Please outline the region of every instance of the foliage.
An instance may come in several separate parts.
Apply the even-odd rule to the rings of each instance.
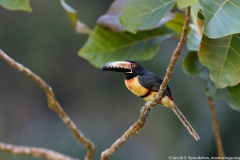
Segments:
[[[20,10],[24,11],[31,12],[32,10],[29,3],[29,0],[17,0],[19,1],[13,0],[0,0],[0,5],[7,9],[12,10]]]
[[[215,0],[211,1],[207,0],[199,0],[200,7],[203,12],[204,17],[206,21],[205,28],[204,26],[204,31],[205,35],[211,38],[219,38],[227,36],[233,34],[239,33],[240,31],[239,25],[240,25],[239,17],[240,15],[240,1],[232,0]]]
[[[78,28],[76,32],[90,35],[86,43],[79,52],[79,55],[87,60],[96,67],[100,67],[108,61],[132,59],[137,60],[146,60],[152,58],[157,52],[159,48],[160,42],[173,36],[178,37],[181,33],[184,17],[181,10],[188,5],[192,5],[192,18],[191,31],[188,35],[187,44],[189,51],[196,51],[189,53],[184,62],[184,69],[189,74],[198,74],[205,82],[207,90],[207,94],[214,98],[218,97],[225,100],[234,108],[240,110],[239,98],[240,92],[239,88],[240,76],[240,46],[238,45],[240,37],[240,19],[240,1],[232,0],[191,0],[187,1],[179,0],[165,0],[161,1],[153,0],[118,0],[113,2],[106,14],[103,15],[98,19],[96,28],[91,32],[89,28],[78,19],[76,10],[69,6],[64,0],[60,0],[60,3],[66,12],[74,27]],[[8,9],[31,11],[29,4],[29,0],[13,1],[0,0],[0,5]],[[198,56],[193,60],[192,54],[198,52]],[[196,70],[193,66],[202,68],[204,72]],[[79,23],[82,27],[77,27]]]
[[[156,0],[149,1],[147,0],[141,0],[139,4],[139,0],[130,0],[128,1],[127,1],[125,6],[122,11],[120,19],[122,26],[128,31],[135,33],[141,30],[151,29],[155,27],[162,17],[168,13],[174,5],[175,4],[175,0],[164,0],[160,1]]]
[[[82,34],[90,34],[91,32],[90,28],[87,26],[82,22],[78,19],[77,11],[66,3],[65,0],[60,0],[60,2],[64,10],[66,11],[67,15],[69,18],[72,24],[75,29],[76,32]]]
[[[205,71],[203,77],[203,73],[197,73],[204,79],[206,86],[208,95],[215,98],[221,98],[228,102],[231,107],[235,109],[240,109],[239,97],[240,93],[239,87],[240,77],[240,67],[239,63],[240,59],[240,46],[238,45],[239,41],[239,25],[240,21],[238,20],[240,3],[236,1],[229,0],[221,1],[210,1],[200,0],[199,2],[195,0],[184,3],[183,1],[178,0],[177,3],[180,7],[184,7],[190,4],[193,6],[192,20],[195,23],[191,25],[192,29],[188,36],[187,45],[189,50],[199,52],[198,56],[201,64]],[[136,38],[134,43],[133,35],[124,31],[125,37],[133,40],[128,46],[129,47],[119,50],[113,49],[107,54],[96,50],[95,46],[106,50],[115,46],[113,42],[118,41],[119,46],[125,45],[126,40],[121,41],[119,35],[116,31],[109,30],[105,30],[106,33],[111,33],[111,40],[109,40],[108,34],[104,34],[107,40],[100,41],[96,38],[99,33],[97,31],[92,34],[84,47],[80,50],[79,55],[87,59],[96,66],[100,66],[107,61],[126,59],[145,60],[153,57],[156,51],[153,45],[156,43],[145,43],[143,48],[136,45],[139,41]],[[144,30],[150,32],[156,30],[155,28],[159,28],[158,23],[164,15],[168,17],[171,9],[177,8],[177,6],[174,7],[175,1],[161,1],[165,3],[160,3],[141,0],[136,3],[134,0],[129,0],[122,9],[120,17],[120,21],[123,28],[129,32],[136,33],[136,37]],[[180,34],[184,19],[180,12],[174,12],[174,16],[164,23],[162,28],[166,27],[173,31],[172,35]],[[198,33],[196,32],[201,30],[201,19],[205,19],[205,24],[203,27],[204,34]],[[189,63],[194,63],[193,59],[186,58],[184,65],[189,61]],[[149,34],[145,39],[150,39],[154,34]],[[169,30],[164,35],[169,35]],[[234,20],[234,25],[228,25],[229,23],[232,24]],[[187,68],[190,66],[185,66],[183,67]],[[159,35],[155,34],[156,38]],[[120,2],[125,3],[125,1]]]
[[[217,89],[214,84],[210,78],[209,73],[209,69],[201,64],[200,62],[196,51],[192,51],[188,53],[183,62],[183,69],[187,74],[194,75],[196,74],[197,75],[204,81],[205,87],[206,92],[209,97],[215,98],[219,98],[225,100],[232,108],[236,110],[240,110],[240,101],[239,97],[240,89],[240,84],[233,86],[234,87],[229,86],[222,89]]]
[[[233,34],[235,35],[230,35],[226,37],[222,37],[217,39],[211,39],[203,35],[202,40],[200,46],[199,54],[200,62],[204,65],[210,69],[210,76],[213,81],[214,81],[217,88],[223,88],[229,86],[234,86],[239,83],[240,77],[240,50],[239,46],[240,34]]]
[[[240,48],[239,44],[240,36],[240,9],[240,1],[234,0],[187,0],[189,1],[181,0],[115,0],[104,15],[100,16],[96,25],[92,31],[86,24],[79,20],[77,10],[72,7],[64,0],[59,0],[59,3],[66,13],[77,33],[89,35],[88,39],[84,46],[80,49],[78,55],[87,60],[96,67],[100,67],[105,63],[109,61],[122,60],[147,60],[153,58],[158,51],[161,42],[169,38],[179,38],[182,31],[185,15],[183,15],[185,8],[190,5],[192,8],[190,30],[187,37],[187,48],[189,51],[183,62],[183,69],[187,75],[197,75],[203,80],[205,88],[206,94],[209,98],[217,98],[222,99],[228,103],[230,107],[236,110],[240,111]],[[31,12],[30,0],[0,0],[0,5],[6,9],[13,10]],[[74,124],[71,128],[75,128]]]
[[[89,60],[93,65],[97,67],[101,67],[103,63],[105,63],[109,61],[113,61],[117,59],[125,60],[126,59],[130,59],[143,60],[152,58],[158,49],[161,41],[166,39],[170,37],[174,32],[165,27],[157,28],[153,30],[143,31],[134,34],[127,32],[114,33],[114,32],[107,30],[97,26],[92,33],[84,47],[83,47],[79,53],[79,55]],[[101,56],[95,56],[99,54]]]

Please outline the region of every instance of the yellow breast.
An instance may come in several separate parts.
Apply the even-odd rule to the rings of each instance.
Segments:
[[[151,101],[153,98],[153,97],[158,93],[154,91],[150,91],[146,88],[142,86],[139,82],[138,76],[137,76],[133,78],[128,80],[125,80],[125,84],[128,89],[134,94],[138,96],[143,98],[143,99],[147,101]],[[172,108],[176,107],[175,106],[175,105],[172,99],[171,99],[167,96],[163,96],[160,101],[159,104]],[[142,96],[146,96],[147,97],[142,97]]]
[[[134,94],[138,96],[142,96],[148,93],[148,89],[144,87],[139,83],[138,76],[137,76],[133,78],[128,80],[125,80],[125,84],[128,89]]]

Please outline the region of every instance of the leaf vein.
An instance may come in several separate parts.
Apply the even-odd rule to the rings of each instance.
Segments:
[[[227,57],[229,50],[230,47],[228,47],[225,56],[224,56],[224,59],[219,72],[219,75],[218,75],[216,82],[218,82],[221,76],[222,73],[223,71],[224,66],[226,62]],[[230,46],[232,40],[232,38],[229,40],[228,46]],[[232,36],[231,36],[232,37]]]
[[[240,71],[236,66],[235,68],[235,65],[228,59],[225,60],[228,61],[228,62],[232,67],[234,69],[238,72]]]
[[[230,49],[234,51],[234,53],[236,53],[239,57],[240,55],[240,53],[235,50],[235,49],[230,46]]]
[[[145,12],[141,14],[137,15],[138,18],[144,16],[153,12],[160,9],[161,8],[163,8],[168,5],[172,3],[174,0],[170,1],[168,3],[164,3],[164,5],[160,5],[160,7],[156,7],[155,9],[152,9],[147,12]],[[134,16],[133,19],[135,18]]]
[[[236,5],[235,3],[230,0],[231,1],[227,1],[238,8],[240,8],[240,6]]]

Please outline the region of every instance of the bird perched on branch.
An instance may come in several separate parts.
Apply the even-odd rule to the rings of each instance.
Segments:
[[[153,73],[146,70],[138,63],[134,61],[113,61],[115,62],[110,62],[105,64],[102,68],[102,71],[111,71],[120,72],[124,73],[126,77],[125,80],[125,84],[128,89],[134,94],[142,98],[147,101],[151,101],[158,91],[162,82],[162,79],[161,79]],[[159,104],[163,105],[171,109],[176,115],[182,123],[186,128],[189,133],[196,139],[194,140],[199,140],[200,138],[197,133],[185,117],[177,107],[174,102],[172,97],[171,92],[169,87],[167,87],[163,94],[162,98],[159,100]]]

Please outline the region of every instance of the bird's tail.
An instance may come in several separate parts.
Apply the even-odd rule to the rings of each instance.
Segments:
[[[194,137],[195,140],[199,140],[200,138],[196,131],[194,129],[182,113],[177,107],[175,104],[174,107],[171,108],[174,113],[175,113],[178,118],[182,123],[190,134]]]
[[[178,118],[182,123],[190,134],[194,137],[195,140],[199,140],[200,138],[196,131],[194,129],[182,113],[177,107],[172,100],[172,98],[171,100],[168,96],[164,96],[161,100],[161,104],[167,106],[172,109],[172,110],[176,115]]]

